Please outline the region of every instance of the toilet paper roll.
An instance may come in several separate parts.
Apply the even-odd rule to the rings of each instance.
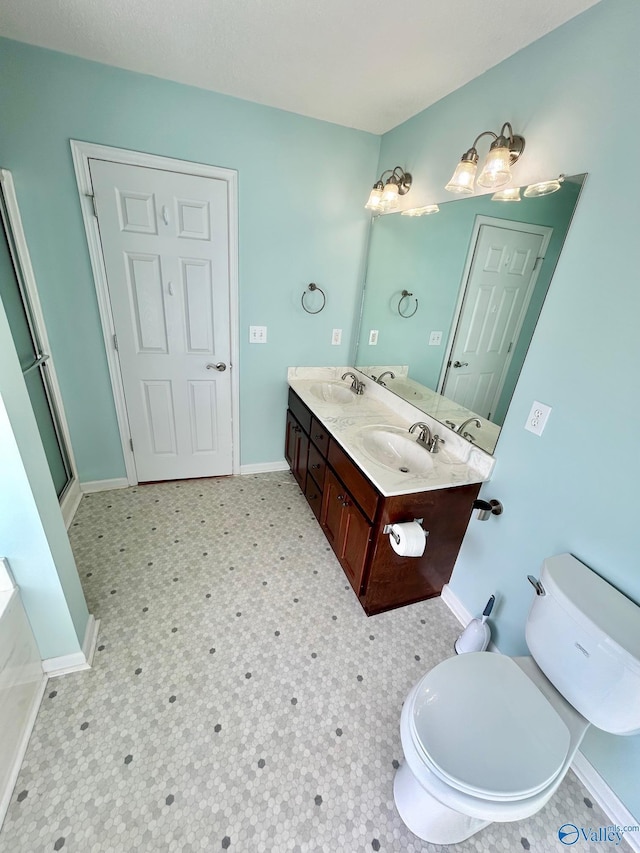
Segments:
[[[424,553],[426,546],[426,535],[424,530],[420,524],[415,521],[392,524],[390,529],[389,536],[390,543],[394,551],[401,556],[418,557]]]

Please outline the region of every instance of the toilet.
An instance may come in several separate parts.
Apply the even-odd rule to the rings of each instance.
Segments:
[[[472,836],[490,823],[523,820],[542,808],[560,785],[590,724],[620,736],[640,733],[640,608],[569,553],[545,559],[526,625],[526,641],[532,657],[510,657],[484,652],[465,654],[445,660],[426,674],[411,690],[403,706],[400,726],[404,760],[394,776],[394,800],[402,820],[418,838],[436,844],[455,844]]]

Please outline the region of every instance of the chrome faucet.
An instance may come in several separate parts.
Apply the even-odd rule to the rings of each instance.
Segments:
[[[385,376],[389,375],[391,379],[395,379],[395,375],[391,370],[383,372],[379,377],[372,376],[372,378],[376,383],[386,387],[386,383],[382,381]]]
[[[409,432],[413,433],[417,428],[421,429],[416,442],[429,450],[432,443],[432,438],[429,426],[422,422],[416,422],[409,428]]]
[[[353,372],[347,372],[342,375],[342,380],[344,380],[348,377],[352,377],[351,390],[357,395],[361,395],[364,393],[365,387],[364,383],[357,378]]]
[[[475,439],[473,435],[468,432],[464,432],[465,427],[472,423],[474,423],[477,428],[481,428],[481,423],[478,418],[472,417],[463,422],[461,425],[456,428],[456,432],[462,435],[462,437],[473,443]]]

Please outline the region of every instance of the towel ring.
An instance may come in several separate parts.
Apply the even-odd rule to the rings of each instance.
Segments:
[[[417,297],[413,297],[413,293],[410,292],[404,289],[400,298],[397,309],[400,316],[404,318],[409,318],[415,315],[418,309],[418,301]],[[415,298],[415,306],[414,310],[410,313],[403,313],[401,306],[404,299],[410,298],[411,297]]]
[[[307,288],[303,293],[301,299],[301,303],[303,308],[307,313],[312,314],[317,314],[321,312],[324,308],[326,304],[326,297],[324,292],[319,286],[314,283],[310,283]],[[304,298],[307,292],[313,292],[318,290],[322,297],[322,305],[318,310],[314,311],[309,310],[305,305]]]

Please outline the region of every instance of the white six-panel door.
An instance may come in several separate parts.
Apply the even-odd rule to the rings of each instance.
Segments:
[[[148,481],[222,475],[232,473],[232,422],[230,361],[228,192],[226,181],[92,159],[89,162],[128,419],[138,481]]]
[[[541,228],[540,233],[518,230],[518,223],[510,223],[504,227],[482,225],[479,230],[463,303],[441,394],[486,418],[490,418],[495,411],[526,311],[531,298],[536,277],[536,262],[548,240],[548,228]]]

